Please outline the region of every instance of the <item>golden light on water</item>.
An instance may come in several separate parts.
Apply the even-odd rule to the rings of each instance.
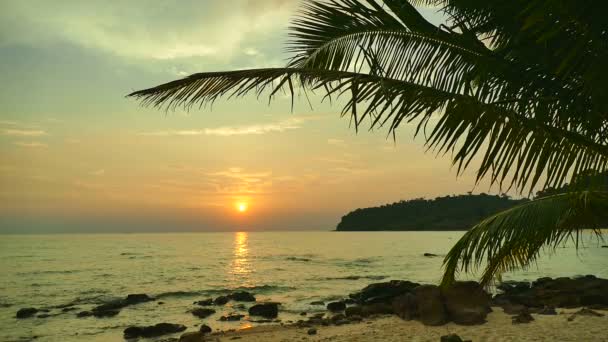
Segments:
[[[230,268],[230,273],[235,277],[235,281],[242,282],[244,277],[252,272],[249,257],[248,236],[247,232],[236,232],[234,238],[233,257]],[[244,284],[238,283],[240,284],[235,284],[235,286],[240,286]]]

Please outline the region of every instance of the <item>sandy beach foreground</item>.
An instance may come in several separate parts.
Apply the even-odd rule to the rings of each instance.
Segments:
[[[385,341],[428,341],[438,342],[441,336],[453,333],[458,334],[463,340],[484,341],[608,341],[608,315],[602,317],[578,316],[570,322],[567,318],[580,309],[558,309],[558,315],[533,315],[534,321],[527,324],[512,324],[511,319],[512,315],[505,314],[501,308],[493,307],[494,311],[487,316],[487,323],[474,326],[465,326],[452,323],[436,327],[426,326],[417,321],[405,321],[393,315],[379,317],[374,319],[369,319],[359,323],[337,326],[318,326],[316,335],[308,335],[309,328],[292,326],[274,326],[258,327],[237,331],[213,334],[205,339],[211,341],[251,341],[255,342],[274,341]],[[606,314],[607,311],[597,311]]]

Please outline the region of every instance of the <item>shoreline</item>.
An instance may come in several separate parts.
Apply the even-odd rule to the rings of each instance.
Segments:
[[[597,310],[605,315],[601,317],[587,316],[568,321],[568,317],[577,312],[579,308],[558,309],[558,315],[548,315],[532,314],[535,320],[527,324],[512,324],[511,315],[507,314],[499,307],[492,307],[493,311],[487,317],[487,322],[480,325],[459,325],[451,322],[441,326],[427,326],[416,320],[406,321],[394,315],[384,315],[376,317],[371,317],[360,322],[342,325],[320,326],[312,326],[316,331],[315,335],[308,335],[309,327],[294,325],[278,325],[254,327],[247,329],[232,331],[216,332],[207,336],[203,341],[249,341],[253,342],[274,341],[334,341],[338,342],[357,341],[382,341],[393,342],[402,341],[437,342],[443,336],[456,333],[464,340],[481,341],[597,341],[608,341],[608,336],[605,329],[608,324],[608,311]]]

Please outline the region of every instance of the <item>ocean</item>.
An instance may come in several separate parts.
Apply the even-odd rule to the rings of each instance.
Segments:
[[[217,296],[241,289],[254,293],[258,299],[282,302],[279,317],[283,322],[300,319],[300,312],[324,311],[323,307],[311,306],[309,302],[341,299],[373,282],[401,279],[424,283],[437,283],[441,277],[442,257],[424,257],[424,253],[445,254],[464,232],[223,232],[207,233],[41,235],[0,235],[0,341],[59,341],[122,341],[122,331],[130,325],[149,325],[164,322],[185,324],[190,332],[198,329],[198,325],[205,323],[215,329],[237,329],[265,323],[251,322],[248,317],[236,322],[219,322],[219,316],[234,312],[246,314],[246,310],[233,301],[217,309],[218,313],[201,320],[190,313],[194,301]],[[608,248],[602,248],[594,239],[578,251],[571,245],[560,247],[554,255],[543,256],[530,270],[504,274],[503,280],[531,280],[544,276],[554,277],[593,274],[600,277],[608,278]],[[112,299],[121,298],[133,293],[146,293],[157,300],[124,308],[117,316],[106,318],[76,317],[77,312],[86,310]],[[24,307],[51,308],[48,318],[15,319],[16,310]],[[72,302],[78,310],[65,312],[56,307]],[[474,278],[474,274],[463,278]]]

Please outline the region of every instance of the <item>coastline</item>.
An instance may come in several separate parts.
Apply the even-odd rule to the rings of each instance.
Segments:
[[[364,320],[360,322],[336,326],[314,326],[317,331],[316,335],[308,335],[309,328],[295,325],[287,326],[264,326],[235,331],[219,332],[210,335],[203,341],[249,341],[253,342],[274,341],[335,341],[339,342],[356,341],[404,341],[433,342],[440,341],[441,336],[455,333],[464,340],[483,341],[608,341],[608,336],[605,329],[608,324],[608,311],[597,310],[606,315],[602,317],[579,317],[571,321],[567,318],[580,309],[558,309],[558,315],[541,315],[533,314],[535,321],[528,324],[512,324],[510,315],[504,313],[500,307],[493,307],[493,312],[488,314],[486,323],[479,325],[469,326],[450,323],[440,326],[427,326],[418,321],[406,321],[394,315],[385,315]]]

